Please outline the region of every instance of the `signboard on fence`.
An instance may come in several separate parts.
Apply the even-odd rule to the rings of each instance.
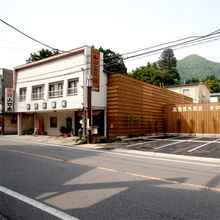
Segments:
[[[13,112],[14,110],[14,99],[13,92],[13,88],[5,88],[5,112]]]

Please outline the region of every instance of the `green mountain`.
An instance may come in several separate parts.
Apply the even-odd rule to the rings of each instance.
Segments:
[[[181,78],[181,81],[188,80],[188,79],[197,78],[201,80],[205,78],[209,75],[214,75],[218,78],[220,79],[220,63],[217,63],[206,59],[206,58],[196,55],[190,55],[179,61],[177,63],[177,68]]]

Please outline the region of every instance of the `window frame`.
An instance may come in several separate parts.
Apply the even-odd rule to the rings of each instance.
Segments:
[[[63,93],[64,81],[62,80],[63,81],[58,81],[49,83],[48,86],[48,98],[58,98],[63,97]],[[56,84],[58,89],[56,91],[55,89],[51,90],[50,91],[50,86],[55,86],[56,88]],[[62,85],[62,89],[59,89],[59,84]],[[53,95],[50,94],[55,94]]]
[[[39,84],[41,85],[36,85],[32,86],[32,90],[31,95],[32,100],[43,100],[44,99],[44,95],[45,85],[43,84]],[[37,91],[36,96],[37,97],[34,97],[34,93],[33,90],[38,88],[42,88],[42,91],[38,93]]]
[[[68,79],[67,82],[67,95],[70,96],[74,96],[78,95],[78,87],[79,79],[78,77],[76,78]],[[70,87],[70,83],[72,83],[75,85],[72,87]]]
[[[19,102],[23,102],[26,101],[27,95],[27,87],[22,87],[20,88],[19,89]],[[23,94],[21,94],[21,90],[24,90],[26,92]]]

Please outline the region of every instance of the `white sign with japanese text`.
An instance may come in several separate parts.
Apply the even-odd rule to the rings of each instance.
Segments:
[[[14,103],[13,105],[14,100],[13,93],[13,89],[11,88],[5,88],[5,111],[8,112],[13,112],[14,110]]]

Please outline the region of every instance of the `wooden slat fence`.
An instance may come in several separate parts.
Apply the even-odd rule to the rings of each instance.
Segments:
[[[107,104],[107,111],[108,135],[109,137],[135,135],[140,135],[156,133],[163,133],[166,129],[164,117],[165,113],[165,106],[173,104],[192,103],[192,99],[188,97],[184,96],[168,90],[164,88],[162,88],[140,81],[128,76],[120,74],[109,75],[108,85]]]
[[[165,115],[166,131],[169,133],[177,133],[200,134],[220,134],[220,103],[209,103],[205,104],[192,104],[176,105],[172,105],[167,107]]]

